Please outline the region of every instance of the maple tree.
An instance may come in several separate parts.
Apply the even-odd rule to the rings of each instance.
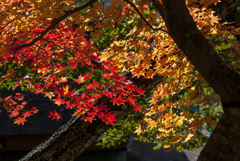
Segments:
[[[229,12],[223,12],[220,8],[231,3],[224,1],[213,0],[209,1],[186,0],[144,0],[140,1],[128,0],[123,1],[113,0],[99,2],[95,0],[83,1],[65,0],[61,1],[55,0],[6,0],[1,2],[0,44],[1,88],[17,88],[43,94],[58,105],[64,105],[68,108],[75,110],[72,120],[60,129],[48,140],[27,155],[21,160],[72,160],[80,154],[103,133],[130,111],[131,107],[142,114],[142,119],[135,132],[140,134],[148,130],[156,129],[156,139],[167,139],[165,147],[171,150],[181,147],[186,142],[191,142],[196,138],[198,129],[203,129],[205,123],[212,128],[216,126],[198,160],[238,160],[240,156],[238,154],[239,108],[239,82],[239,47],[237,37],[240,29],[227,22],[220,22],[220,18],[224,19],[230,11],[234,10],[239,5],[238,1],[232,3]],[[11,118],[15,118],[15,123],[23,126],[28,117],[38,112],[36,108],[26,109],[26,102],[20,102],[25,97],[20,92],[15,95],[0,99]],[[191,112],[193,105],[204,106],[209,104],[213,93],[206,89],[213,90],[219,95],[222,105],[218,112],[224,111],[223,117],[211,117],[198,112]],[[139,105],[144,96],[149,95],[152,90],[152,94],[148,103],[149,107],[142,110]],[[61,119],[61,114],[53,110],[48,117],[52,119]],[[76,89],[71,86],[71,81],[82,84],[81,88]],[[86,32],[91,33],[91,40],[85,40]],[[214,15],[213,10],[217,11],[218,16]],[[101,45],[105,39],[109,42]],[[121,24],[125,27],[120,29]]]

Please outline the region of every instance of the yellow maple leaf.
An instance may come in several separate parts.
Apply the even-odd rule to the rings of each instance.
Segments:
[[[172,145],[164,145],[166,146],[162,146],[165,148],[168,148]]]
[[[184,123],[183,122],[182,120],[178,120],[176,124],[174,125],[180,126]]]
[[[106,61],[111,55],[107,52],[103,52],[101,53],[102,55],[100,56],[101,60],[99,61]]]
[[[149,126],[151,130],[152,129],[156,127],[157,127],[158,123],[158,121],[156,121],[152,120],[149,125],[148,128]]]
[[[146,131],[146,127],[142,127],[141,123],[137,128],[136,126],[136,129],[134,133],[137,133],[138,136],[139,134]]]
[[[184,142],[186,142],[190,140],[194,135],[195,134],[190,133],[189,134],[185,136],[185,138]]]
[[[64,88],[63,86],[64,94],[65,95],[68,93],[69,87],[67,84]]]

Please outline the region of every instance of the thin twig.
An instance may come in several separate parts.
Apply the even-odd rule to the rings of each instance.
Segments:
[[[124,0],[131,5],[136,11],[139,15],[151,29],[155,31],[160,30],[166,33],[169,33],[167,31],[161,28],[153,28],[153,27],[145,18],[140,12],[136,6],[131,2],[128,0]]]

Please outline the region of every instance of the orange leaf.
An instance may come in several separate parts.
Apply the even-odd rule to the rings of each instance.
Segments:
[[[55,101],[53,102],[59,106],[63,103],[62,102],[61,97],[59,97],[54,99],[51,101]]]
[[[9,116],[11,117],[9,118],[16,117],[20,114],[18,113],[20,112],[13,110]]]
[[[77,116],[81,114],[83,114],[87,111],[86,110],[81,108],[82,109],[77,109],[72,116]]]
[[[16,124],[20,125],[20,124],[24,125],[24,124],[27,120],[25,118],[19,117],[16,119],[15,120],[14,124]]]
[[[154,70],[150,69],[152,70],[147,71],[145,77],[144,78],[150,79],[148,78],[153,78],[154,74]]]
[[[80,76],[79,75],[78,79],[74,79],[75,82],[79,84],[83,83],[84,82],[84,78]]]
[[[33,108],[29,111],[35,114],[38,113],[38,109],[37,111],[36,107],[31,107]]]
[[[29,111],[25,112],[22,113],[23,118],[30,117],[28,116],[34,115]]]

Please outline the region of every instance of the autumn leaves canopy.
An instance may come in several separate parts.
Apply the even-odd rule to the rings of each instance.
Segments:
[[[186,106],[193,105],[201,106],[209,104],[212,92],[209,91],[205,81],[181,51],[170,36],[161,16],[149,1],[121,0],[98,1],[92,0],[86,2],[70,0],[8,0],[0,2],[0,44],[1,88],[13,89],[19,87],[23,90],[28,90],[37,94],[42,93],[56,104],[75,110],[73,116],[83,115],[82,119],[91,122],[98,117],[108,124],[112,124],[117,121],[106,105],[102,104],[95,106],[95,101],[103,97],[110,98],[113,105],[119,105],[130,104],[137,111],[146,114],[141,123],[137,128],[136,133],[142,133],[148,129],[157,128],[159,132],[157,138],[171,137],[171,143],[176,147],[183,143],[192,139],[196,133],[194,128],[200,128],[206,122],[216,125],[215,121],[201,113],[191,113]],[[232,68],[239,68],[236,60],[239,50],[234,34],[239,34],[239,29],[229,26],[228,23],[223,24],[219,23],[219,18],[213,15],[214,11],[205,7],[218,1],[201,1],[197,4],[195,0],[187,1],[188,9],[198,28],[217,52],[227,59]],[[10,117],[15,119],[15,123],[23,125],[27,117],[37,113],[37,109],[33,107],[29,109],[25,108],[26,102],[21,102],[25,96],[17,92],[16,95],[1,99],[3,106],[9,113]],[[147,109],[143,112],[136,101],[138,96],[145,95],[145,91],[135,85],[124,76],[123,72],[131,72],[133,77],[145,79],[152,79],[156,74],[164,77],[163,81],[155,88]],[[109,45],[101,49],[96,47],[101,41],[97,42],[98,38],[104,35],[104,29],[113,30],[106,38],[110,35]],[[48,117],[52,119],[61,119],[62,115],[53,110]],[[120,30],[119,25],[124,21],[132,28],[128,31]],[[82,85],[79,89],[71,87],[73,82]],[[184,135],[177,131],[183,127],[187,130]],[[85,38],[87,32],[91,32],[91,41]],[[187,90],[189,94],[181,95],[182,90]],[[157,117],[150,116],[157,113]],[[233,44],[233,48],[228,47]],[[77,24],[78,28],[73,25]],[[225,43],[217,43],[223,41]]]

